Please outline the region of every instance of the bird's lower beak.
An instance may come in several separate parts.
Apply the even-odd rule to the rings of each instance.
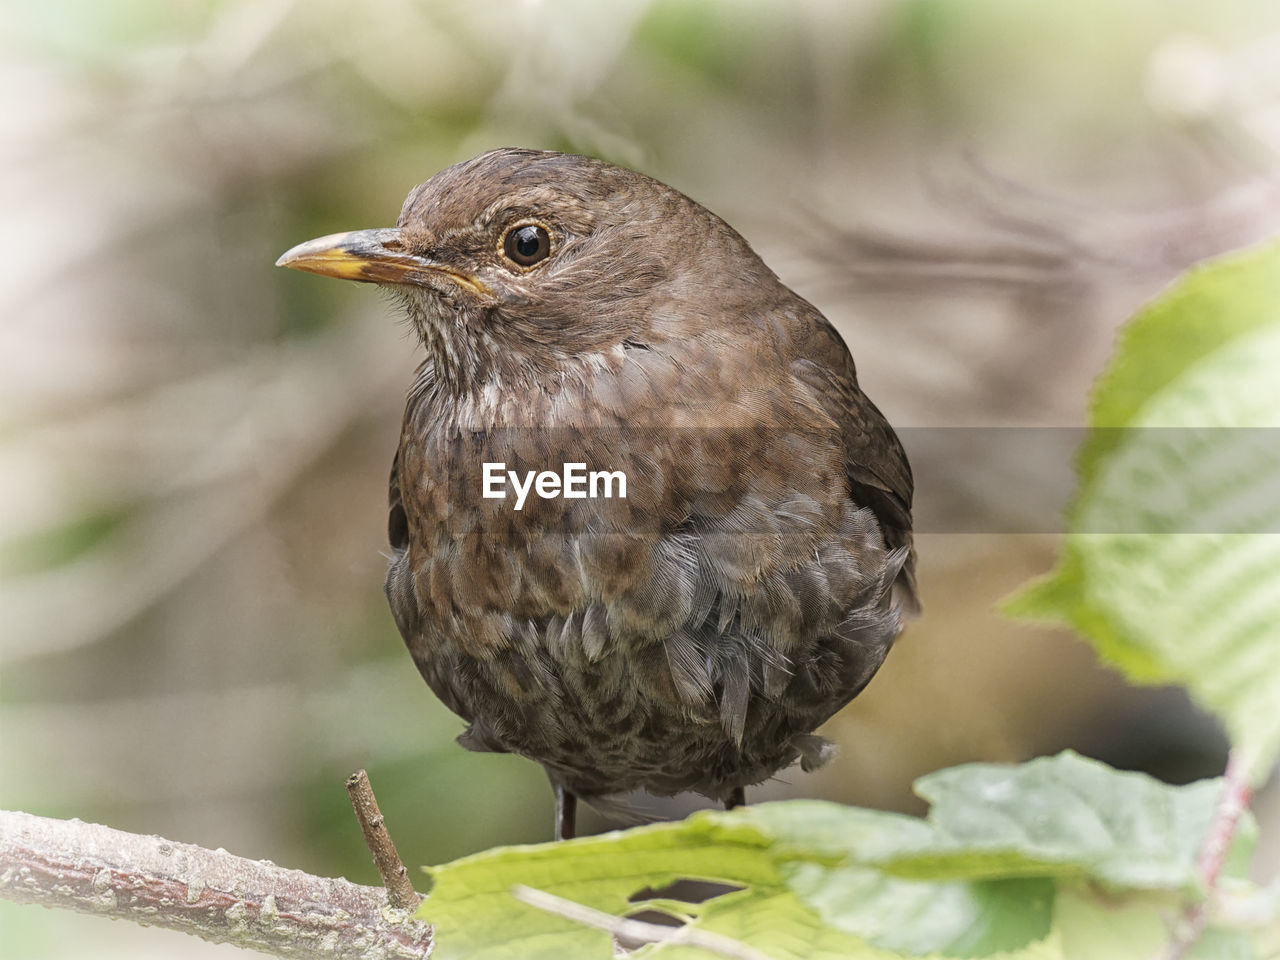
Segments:
[[[406,251],[398,227],[355,231],[330,235],[297,245],[286,252],[276,261],[276,265],[320,275],[363,282],[424,285],[443,275],[481,295],[489,291],[475,278],[424,257]]]

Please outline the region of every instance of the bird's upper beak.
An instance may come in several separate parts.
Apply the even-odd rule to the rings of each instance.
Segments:
[[[489,290],[475,277],[425,257],[406,251],[399,228],[387,228],[355,231],[330,235],[300,244],[287,251],[276,261],[276,265],[321,275],[363,282],[427,285],[433,280],[445,276],[478,294],[487,295]]]

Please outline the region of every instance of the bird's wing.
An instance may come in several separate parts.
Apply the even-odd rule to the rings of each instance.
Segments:
[[[388,538],[391,548],[398,552],[407,549],[409,541],[407,518],[402,500],[399,482],[400,452],[398,448],[393,458],[389,481],[388,502]]]
[[[894,549],[912,546],[912,505],[914,482],[909,462],[899,438],[880,411],[862,391],[857,382],[855,364],[846,345],[832,325],[814,309],[810,331],[800,358],[792,366],[797,378],[810,387],[825,411],[840,426],[846,450],[846,466],[853,502],[871,508],[880,522],[887,547]],[[915,579],[915,555],[912,549],[896,583],[904,606],[915,613],[919,608]]]

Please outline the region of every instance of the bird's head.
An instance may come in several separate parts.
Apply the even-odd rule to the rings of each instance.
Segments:
[[[686,327],[706,311],[688,310],[681,301],[741,282],[741,271],[767,270],[737,233],[689,198],[649,177],[588,157],[509,148],[496,150],[444,170],[409,193],[396,227],[336,234],[298,245],[279,258],[278,265],[324,275],[382,285],[400,295],[420,336],[446,379],[462,384],[479,382],[483,372],[533,375],[579,358],[616,348],[626,341],[690,335],[694,330],[674,328],[673,316]]]

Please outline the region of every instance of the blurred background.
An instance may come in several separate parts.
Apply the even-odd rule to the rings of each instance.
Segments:
[[[0,47],[0,807],[96,821],[368,883],[377,881],[342,787],[347,773],[366,767],[405,861],[432,864],[494,845],[549,839],[552,798],[538,767],[514,757],[466,753],[452,741],[462,728],[418,679],[382,599],[386,477],[418,344],[375,290],[274,269],[273,260],[291,244],[340,229],[392,225],[407,190],[441,168],[492,147],[512,144],[586,152],[640,169],[692,195],[738,227],[781,277],[837,323],[857,359],[863,385],[902,433],[916,469],[923,618],[913,623],[868,691],[825,728],[842,752],[820,775],[790,774],[751,797],[814,796],[919,813],[912,778],[966,760],[1020,760],[1066,747],[1179,782],[1221,771],[1221,735],[1175,691],[1128,689],[1072,637],[1001,620],[994,605],[1030,576],[1048,570],[1089,384],[1106,361],[1116,326],[1190,263],[1280,231],[1280,8],[1270,0],[1023,3],[1019,0],[618,0],[612,3],[475,0],[182,0],[51,0],[7,11]],[[229,957],[239,953],[172,934],[0,902],[0,957]],[[974,456],[994,428],[1017,440]],[[1273,790],[1258,800],[1260,816],[1280,821]]]

